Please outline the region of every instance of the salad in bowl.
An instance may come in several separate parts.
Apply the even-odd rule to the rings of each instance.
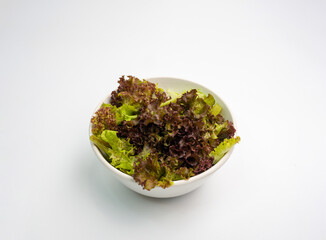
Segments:
[[[218,164],[225,155],[240,141],[240,137],[235,135],[236,130],[233,124],[231,115],[227,111],[228,119],[223,116],[224,103],[216,100],[212,94],[201,88],[193,88],[177,91],[173,88],[161,88],[159,79],[147,80],[141,80],[133,76],[123,77],[118,81],[119,85],[98,108],[92,116],[90,126],[90,139],[93,146],[105,161],[121,173],[119,175],[125,175],[147,192],[159,188],[166,190],[181,181],[187,181],[208,171]]]

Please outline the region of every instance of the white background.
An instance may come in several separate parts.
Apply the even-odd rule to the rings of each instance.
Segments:
[[[0,0],[0,7],[0,185],[0,240],[21,239],[233,239],[312,239],[317,240],[326,239],[326,160],[325,156],[326,52],[326,1],[284,1],[98,1],[22,1]],[[117,86],[119,76],[131,74],[143,78],[163,76],[184,78],[203,84],[219,94],[228,104],[235,116],[241,141],[227,163],[199,189],[185,196],[167,200],[146,198],[133,192],[118,183],[95,157],[88,140],[88,125],[92,112],[98,103]]]

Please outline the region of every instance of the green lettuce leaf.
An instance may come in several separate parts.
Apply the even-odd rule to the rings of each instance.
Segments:
[[[206,96],[207,95],[197,89],[197,95],[198,97],[203,99],[207,105],[208,104],[209,106],[213,106],[215,104],[215,100],[213,96],[210,94],[209,94]]]
[[[215,101],[214,97],[210,94],[207,95],[207,96],[203,93],[198,90],[197,89],[197,94],[199,98],[202,98],[205,102],[207,104],[211,107],[211,113],[215,116],[219,114],[222,109],[222,108],[219,104],[215,103]]]
[[[236,138],[224,139],[224,141],[217,146],[210,154],[210,156],[214,157],[213,165],[214,164],[215,164],[231,149],[234,145],[240,141],[240,137],[237,136]]]
[[[192,107],[193,111],[196,115],[200,115],[206,112],[208,109],[209,108],[207,104],[204,99],[200,98],[197,98],[194,102]]]
[[[108,125],[106,120],[105,122],[105,118],[111,121],[115,121],[115,125],[119,125],[122,121],[132,121],[130,120],[136,119],[139,113],[139,108],[140,108],[138,104],[130,105],[132,104],[124,104],[117,108],[116,106],[109,104],[102,103],[101,107],[96,113],[96,118],[95,116],[93,121],[94,127],[92,128],[96,128],[97,125],[102,124],[100,130],[102,130],[97,132],[101,132],[100,133],[106,129],[109,130],[113,130],[112,127],[108,129],[104,126]]]
[[[221,112],[222,108],[219,104],[216,103],[211,109],[211,113],[215,116],[219,114]]]
[[[207,94],[207,95],[202,92],[198,90],[196,91],[197,97],[192,104],[191,107],[196,115],[205,115],[209,110],[215,104],[215,100],[213,96],[211,94]]]
[[[123,139],[120,139],[117,135],[117,131],[107,130],[106,130],[102,132],[101,137],[105,142],[109,143],[109,144],[113,150],[117,151],[121,151],[129,154],[133,154],[134,153],[134,149],[132,144],[130,144],[127,140]]]
[[[112,153],[110,151],[109,148],[110,150],[110,145],[99,137],[95,136],[96,135],[91,135],[90,138],[91,141],[104,153],[108,156]]]
[[[116,121],[117,125],[121,123],[123,121],[130,121],[137,118],[137,117],[139,113],[139,107],[134,106],[136,105],[123,104],[123,105],[118,108],[117,107],[116,116]]]
[[[168,105],[168,104],[176,102],[176,101],[181,95],[181,94],[171,90],[168,90],[166,91],[167,95],[171,97],[171,99],[165,102],[161,103],[160,107],[162,107]]]
[[[105,153],[106,153],[110,160],[111,165],[125,173],[132,175],[134,172],[133,163],[134,165],[135,157],[133,156],[134,152],[134,146],[124,139],[120,139],[117,135],[117,131],[108,130],[104,130],[101,135],[100,138],[93,135],[90,138],[95,145]]]
[[[219,134],[220,133],[222,129],[224,129],[228,127],[228,123],[226,120],[223,124],[219,124],[215,123],[213,126],[213,128],[210,128],[207,126],[208,129],[206,129],[211,131],[207,131],[204,136],[205,139],[217,139]]]

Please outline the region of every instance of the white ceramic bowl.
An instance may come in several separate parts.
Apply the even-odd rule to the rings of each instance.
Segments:
[[[149,191],[144,189],[134,181],[132,177],[118,170],[109,163],[103,156],[97,147],[91,142],[91,146],[95,153],[98,158],[111,173],[123,184],[132,190],[143,195],[151,197],[160,198],[168,198],[183,195],[190,192],[194,190],[203,184],[208,178],[212,174],[222,166],[229,158],[233,150],[233,148],[227,153],[225,154],[223,158],[208,170],[187,180],[183,180],[175,181],[173,185],[165,189],[158,187],[153,188]],[[154,83],[158,83],[158,87],[162,88],[165,90],[169,89],[180,93],[186,90],[197,89],[207,94],[210,93],[214,97],[216,101],[222,108],[221,113],[225,119],[234,122],[232,115],[229,109],[219,96],[207,88],[191,81],[174,78],[161,77],[157,78],[151,78],[146,80]],[[99,109],[103,102],[108,103],[110,99],[110,94],[97,107],[94,113]],[[92,124],[90,124],[89,129],[89,135],[91,136],[91,132]]]

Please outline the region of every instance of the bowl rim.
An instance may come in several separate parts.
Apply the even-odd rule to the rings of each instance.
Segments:
[[[173,185],[170,188],[174,186],[178,186],[188,184],[190,183],[206,177],[210,175],[223,166],[233,152],[234,147],[232,147],[217,163],[207,170],[199,174],[189,178],[188,180],[181,180],[173,181]],[[132,177],[132,176],[122,172],[111,165],[104,157],[100,151],[92,141],[90,140],[91,147],[99,160],[109,169],[114,173],[122,178],[127,181],[131,181],[136,183]],[[198,86],[196,89],[201,88],[209,91],[213,93],[219,98],[219,102],[223,104],[228,111],[230,116],[231,121],[232,121],[234,126],[236,127],[235,121],[232,113],[230,109],[220,96],[213,91],[202,85],[196,82],[188,80],[178,78],[170,77],[155,77],[151,78],[145,78],[144,80],[150,81],[162,79],[166,79],[175,80],[183,82],[186,82],[194,84]],[[111,92],[100,102],[92,113],[91,117],[93,117],[95,113],[101,106],[105,101],[107,99],[111,97]],[[89,138],[92,134],[92,124],[93,123],[89,122]]]

